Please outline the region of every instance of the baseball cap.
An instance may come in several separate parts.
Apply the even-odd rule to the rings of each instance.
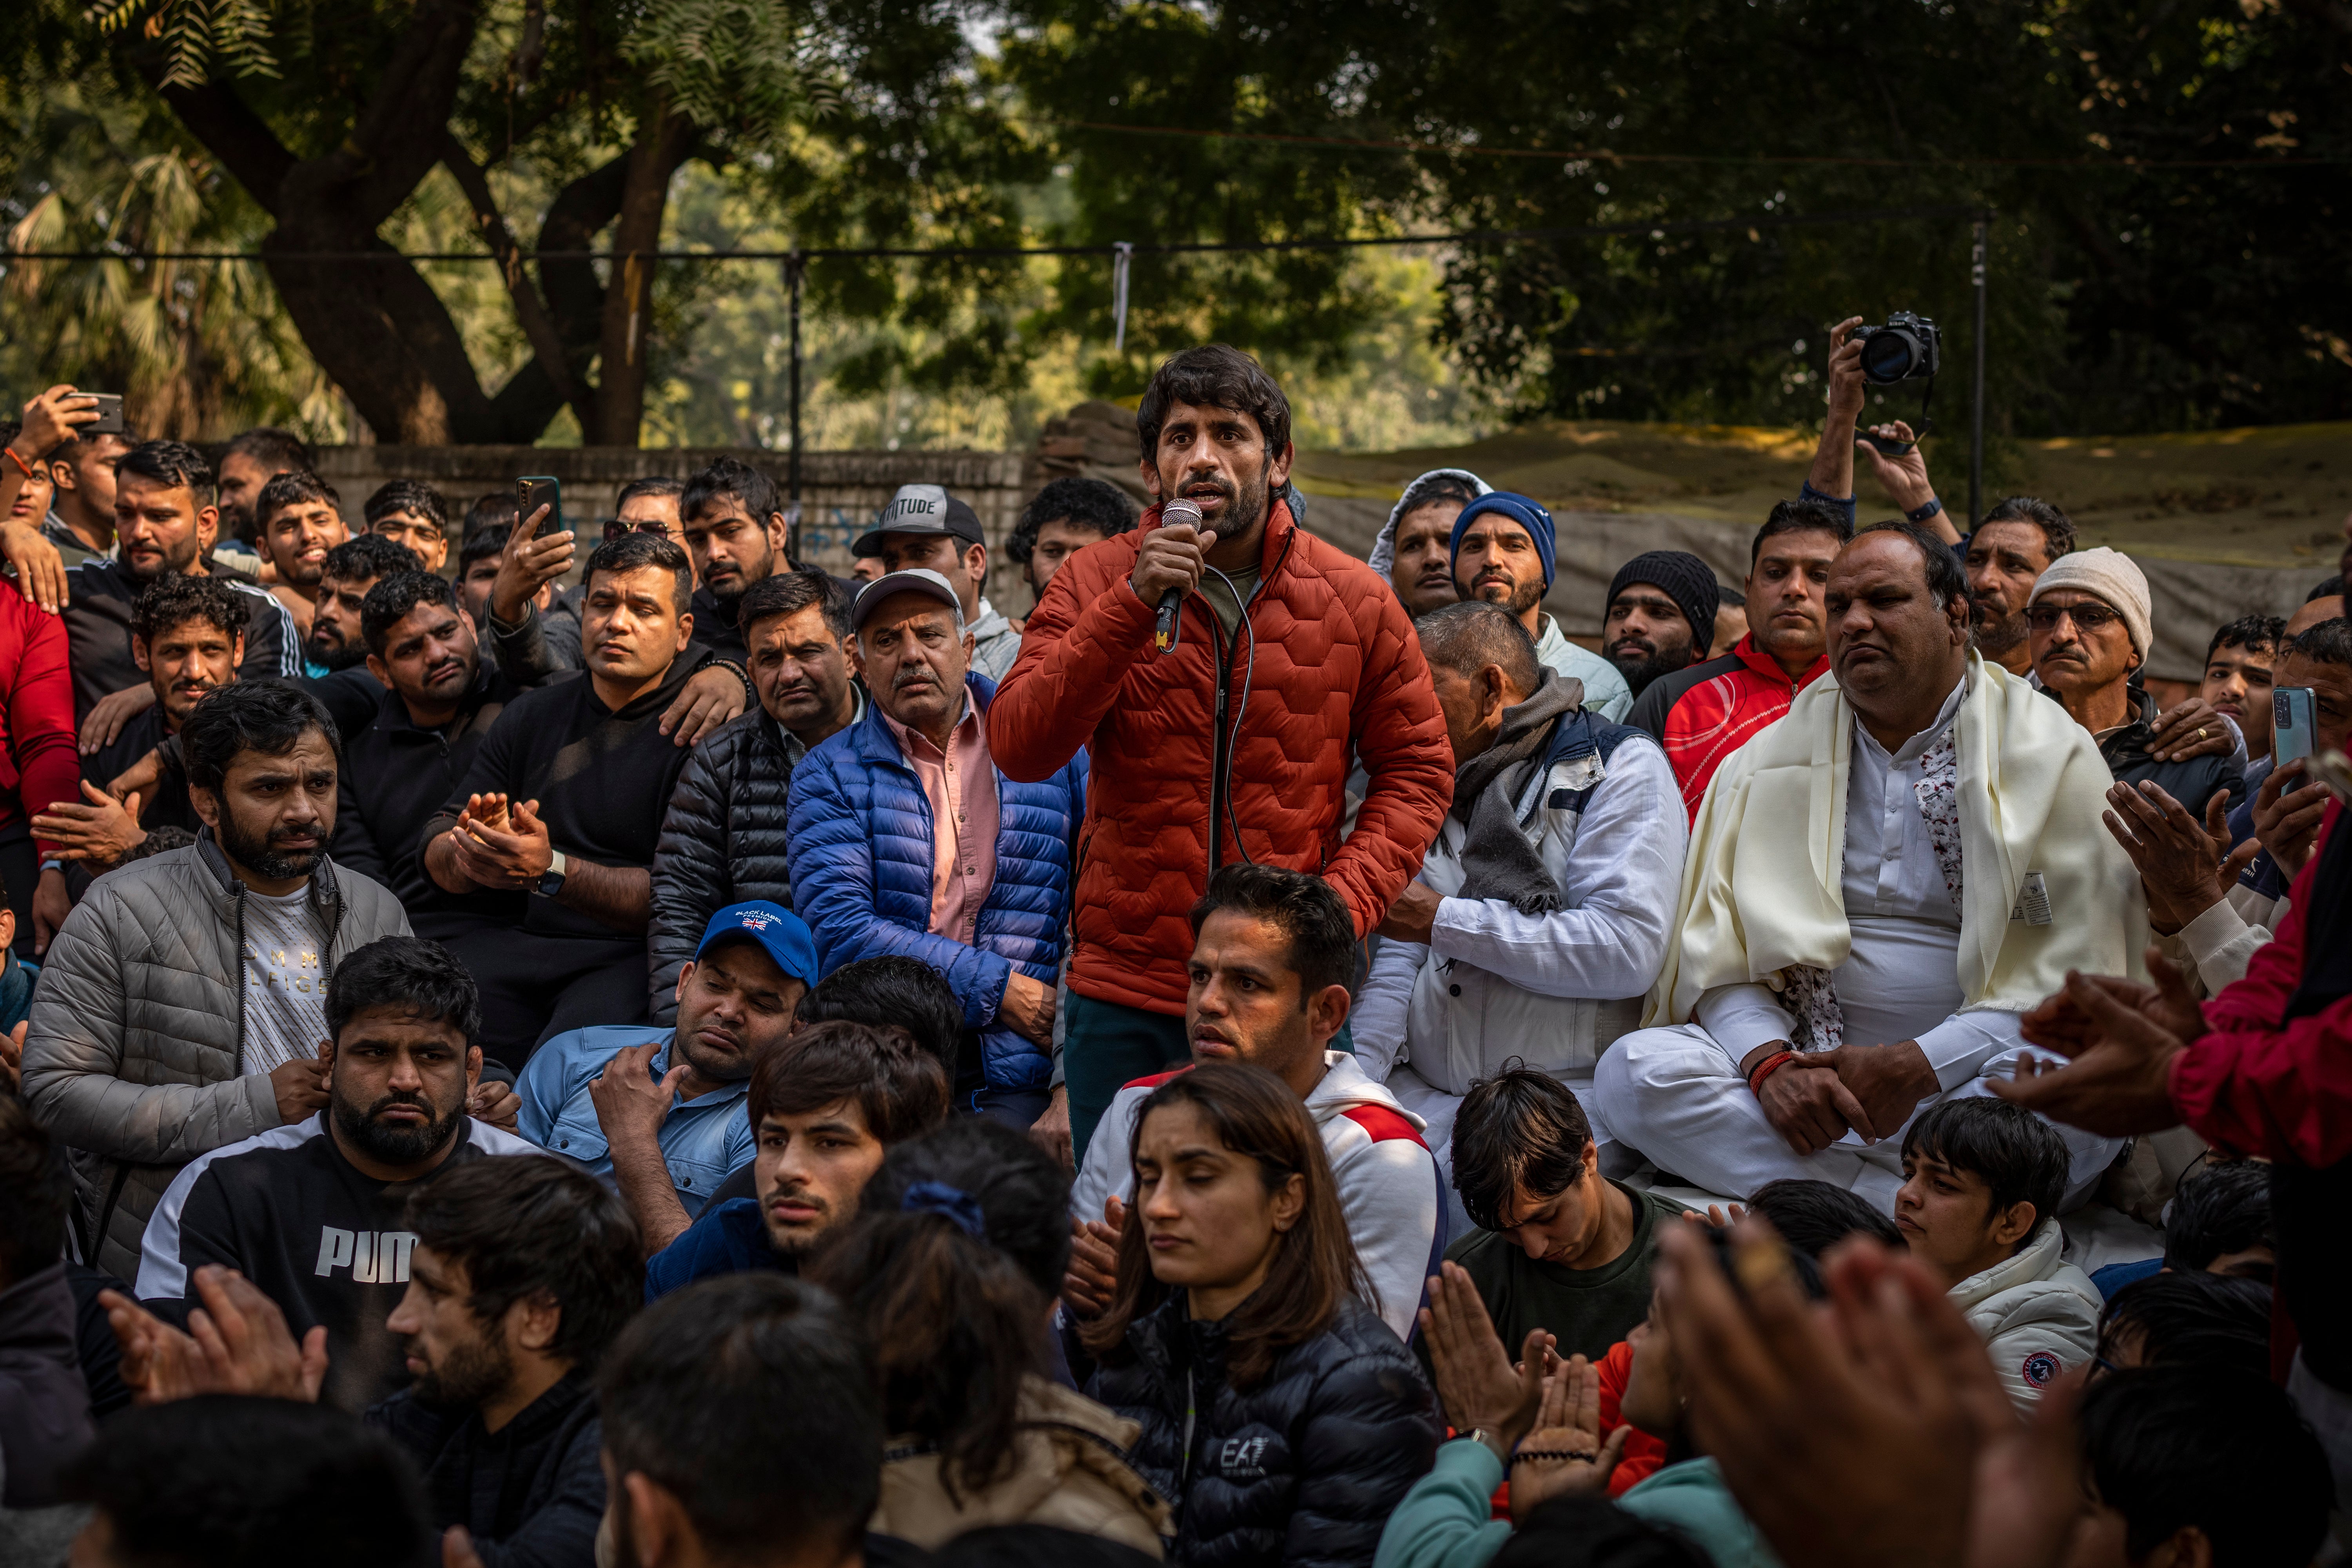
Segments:
[[[810,929],[796,914],[770,900],[749,900],[720,909],[709,921],[695,954],[698,963],[717,943],[731,937],[747,937],[758,942],[786,974],[814,986],[820,978],[818,960]]]
[[[966,630],[961,604],[952,585],[941,574],[923,567],[889,573],[863,585],[852,608],[852,632],[858,631],[882,603],[897,593],[921,593],[943,602],[954,611],[956,634],[961,637]]]
[[[986,542],[974,509],[937,484],[912,484],[900,487],[878,515],[875,528],[854,542],[852,555],[878,556],[886,534],[950,535],[972,544]]]

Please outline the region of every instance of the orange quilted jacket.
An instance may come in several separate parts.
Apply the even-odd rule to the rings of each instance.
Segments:
[[[1144,531],[1159,524],[1155,508],[1137,530],[1079,551],[1055,574],[1025,628],[1020,653],[987,714],[993,763],[1013,780],[1043,780],[1087,746],[1092,773],[1080,842],[1070,986],[1083,995],[1174,1016],[1184,1010],[1192,936],[1186,916],[1213,867],[1239,858],[1323,874],[1351,910],[1360,937],[1375,925],[1420,866],[1451,802],[1454,769],[1444,721],[1411,620],[1386,584],[1360,562],[1298,528],[1278,499],[1265,534],[1261,585],[1248,606],[1247,626],[1231,640],[1197,594],[1184,603],[1181,646],[1164,657],[1152,652],[1155,609],[1134,595],[1129,581]],[[1360,758],[1371,780],[1350,837],[1339,841],[1351,756]],[[1233,747],[1229,802],[1213,784],[1226,746]]]

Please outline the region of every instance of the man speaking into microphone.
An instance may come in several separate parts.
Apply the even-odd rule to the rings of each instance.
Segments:
[[[1359,938],[1374,927],[1418,868],[1451,801],[1454,768],[1444,720],[1411,621],[1387,584],[1364,563],[1305,531],[1285,498],[1293,456],[1288,400],[1255,358],[1221,343],[1183,351],[1158,367],[1137,412],[1142,479],[1157,502],[1136,530],[1078,551],[1052,578],[988,715],[990,752],[1006,777],[1042,781],[1088,747],[1092,773],[1080,842],[1065,1047],[1066,1115],[1078,1154],[1120,1086],[1192,1059],[1184,1023],[1194,939],[1188,916],[1215,867],[1240,860],[1321,874],[1350,910]],[[1340,841],[1351,757],[1362,761],[1370,781],[1350,836]],[[1160,608],[1176,594],[1172,648],[1154,645]],[[1059,1090],[1039,1132],[1049,1135],[1066,1106]]]

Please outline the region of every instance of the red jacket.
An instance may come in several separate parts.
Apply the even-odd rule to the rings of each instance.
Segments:
[[[2343,997],[2319,1013],[2283,1022],[2305,969],[2307,908],[2327,837],[2337,828],[2344,806],[2331,803],[2310,857],[2291,888],[2291,908],[2272,940],[2255,952],[2245,975],[2203,1005],[2209,1033],[2176,1057],[2169,1072],[2170,1097],[2188,1124],[2207,1141],[2237,1153],[2326,1170],[2352,1155],[2352,996]]]
[[[67,632],[62,617],[41,611],[12,584],[0,591],[0,680],[5,680],[5,710],[0,710],[0,828],[10,827],[58,802],[80,802],[80,764],[75,741],[74,707]],[[44,858],[56,847],[46,840],[37,842]],[[30,889],[10,891],[19,899],[30,899]]]
[[[1676,700],[1664,721],[1663,745],[1694,820],[1716,770],[1751,738],[1789,712],[1795,694],[1828,671],[1825,654],[1793,684],[1777,661],[1759,647],[1751,632],[1729,651],[1743,666],[1695,686]]]
[[[1135,531],[1084,549],[1061,566],[1025,626],[1019,656],[986,715],[992,759],[1009,779],[1041,781],[1089,748],[1090,781],[1079,845],[1070,985],[1077,994],[1171,1016],[1183,1013],[1192,939],[1187,918],[1213,866],[1238,858],[1234,832],[1251,860],[1322,874],[1351,910],[1359,937],[1376,924],[1421,865],[1452,801],[1453,757],[1429,672],[1408,616],[1386,584],[1360,562],[1299,529],[1278,500],[1265,528],[1261,584],[1232,649],[1209,606],[1196,595],[1184,603],[1181,646],[1165,657],[1152,651],[1156,607],[1138,598],[1129,582],[1144,534],[1159,523],[1155,508]],[[1213,780],[1222,752],[1220,727],[1236,731],[1229,770],[1231,805],[1212,843]],[[1371,780],[1350,837],[1339,839],[1351,754],[1361,759]],[[1224,703],[1219,704],[1220,662],[1226,664]]]

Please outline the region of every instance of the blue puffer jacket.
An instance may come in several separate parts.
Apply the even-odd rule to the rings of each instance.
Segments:
[[[813,931],[824,973],[865,957],[900,953],[920,959],[942,973],[962,1004],[966,1026],[982,1030],[985,1079],[993,1089],[1042,1089],[1051,1078],[1051,1054],[994,1020],[1013,967],[1050,985],[1055,983],[1068,913],[1076,831],[1084,813],[1086,753],[1042,783],[1022,784],[997,775],[1000,808],[994,881],[977,920],[975,946],[968,946],[929,932],[935,855],[930,804],[877,703],[869,703],[864,718],[810,751],[793,774],[786,837],[795,907]],[[994,683],[977,674],[966,677],[972,700],[984,714],[994,695]]]

